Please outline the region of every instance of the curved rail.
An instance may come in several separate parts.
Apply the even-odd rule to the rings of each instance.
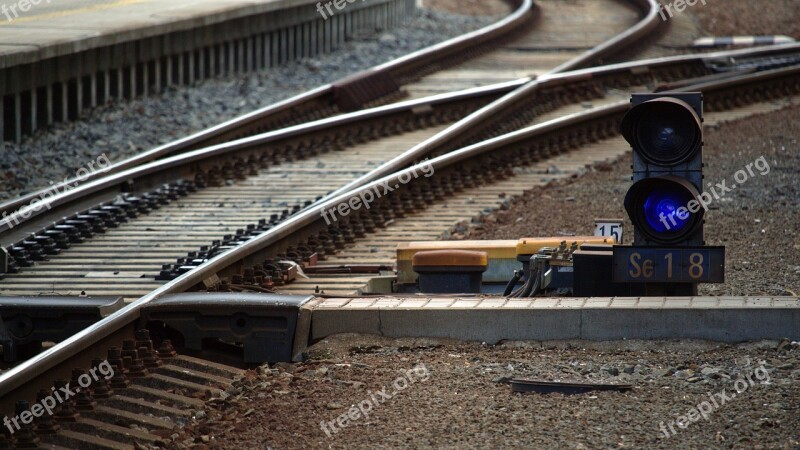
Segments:
[[[157,187],[181,168],[196,163],[209,162],[215,158],[223,159],[241,151],[256,150],[282,141],[328,130],[337,130],[345,126],[365,121],[388,120],[401,114],[415,115],[417,110],[426,111],[463,101],[470,101],[484,97],[495,98],[520,86],[524,82],[516,81],[401,102],[306,123],[192,151],[146,163],[87,182],[69,191],[60,193],[48,198],[48,209],[27,205],[20,210],[21,222],[31,226],[47,226],[60,214],[71,214],[82,208],[88,198],[97,198],[100,202],[111,200],[122,191],[123,186],[132,180]],[[20,224],[14,225],[10,217],[0,220],[0,246],[29,234]],[[147,182],[148,177],[154,181]]]
[[[334,195],[354,189],[385,175],[399,170],[425,155],[431,154],[456,136],[475,132],[480,129],[485,122],[489,121],[503,111],[540,88],[541,84],[540,80],[532,80],[524,86],[473,113],[435,136],[417,145],[408,151],[386,162],[372,171],[336,190],[332,195]],[[631,28],[573,59],[568,61],[540,77],[544,78],[560,73],[565,70],[581,67],[594,59],[608,55],[613,51],[618,51],[638,41],[657,27],[661,22],[658,16],[659,4],[654,0],[632,0],[636,4],[645,10],[645,17]]]
[[[87,211],[128,191],[142,193],[172,182],[189,180],[196,174],[227,161],[242,161],[268,154],[280,155],[295,151],[298,145],[317,147],[313,142],[338,141],[340,136],[362,135],[382,123],[409,124],[419,120],[428,121],[427,117],[442,117],[448,121],[455,114],[461,117],[469,111],[526,83],[525,79],[481,88],[477,88],[389,105],[295,126],[169,158],[160,163],[152,163],[98,180],[51,199],[52,210],[39,212],[42,216],[10,230],[0,231],[0,243],[4,246],[31,238],[31,232],[40,235],[54,222],[64,217],[73,218],[77,211]],[[504,113],[525,120],[525,111],[545,105],[556,105],[566,93],[594,92],[605,87],[618,89],[628,85],[645,83],[655,75],[664,82],[685,83],[687,79],[694,83],[701,81],[697,77],[711,79],[731,75],[729,71],[715,75],[708,75],[710,66],[718,67],[721,63],[735,61],[757,66],[773,66],[776,62],[795,61],[800,44],[777,48],[740,50],[702,55],[680,56],[611,65],[545,76],[536,81],[539,88],[517,108],[521,112]],[[482,140],[510,131],[515,127],[503,125],[504,120],[491,117],[494,122],[481,123],[492,132],[483,134]],[[453,149],[466,146],[472,142],[455,145],[452,139],[447,141],[447,147]],[[344,145],[356,145],[363,141],[348,138]],[[407,152],[415,152],[419,148],[413,147]],[[441,146],[436,148],[439,154],[443,150]],[[429,152],[417,157],[430,156]]]
[[[655,0],[633,0],[645,13],[645,17],[637,24],[627,30],[579,56],[558,66],[549,72],[549,74],[558,73],[585,67],[588,63],[599,60],[612,54],[617,52],[620,48],[629,46],[635,43],[661,25],[663,21],[659,20],[660,4]]]
[[[300,231],[320,225],[320,210],[345,200],[359,192],[381,184],[385,181],[393,183],[415,170],[421,170],[421,165],[387,175],[362,187],[358,191],[341,193],[303,211],[241,246],[221,255],[183,276],[170,282],[118,312],[47,351],[36,356],[0,376],[0,396],[6,395],[18,388],[42,371],[50,369],[87,347],[129,325],[139,318],[140,307],[166,294],[184,291],[191,288],[206,278],[240,264],[244,258],[257,258],[259,253]],[[585,120],[594,120],[623,112],[628,106],[624,103],[570,116],[522,130],[440,156],[426,163],[440,170],[482,154],[560,127],[568,127]],[[797,77],[800,70],[794,68],[741,77],[735,79],[709,82],[698,87],[708,90],[730,88],[746,83],[768,80],[774,77],[790,75]],[[592,76],[592,71],[581,71],[574,73],[549,77],[550,80],[585,79]],[[616,70],[631,70],[633,64],[615,65]]]
[[[315,225],[323,229],[321,212],[379,186],[401,184],[403,180],[412,179],[414,173],[424,172],[423,167],[431,167],[436,171],[453,167],[474,158],[513,148],[519,144],[553,132],[604,119],[620,118],[630,107],[628,100],[613,104],[555,119],[459,149],[385,176],[355,190],[331,196],[299,213],[233,250],[220,255],[186,275],[141,298],[130,306],[142,305],[163,295],[177,293],[196,285],[208,277],[248,263],[248,259],[255,261],[264,260],[258,253],[304,229]],[[732,89],[789,78],[796,83],[800,76],[800,66],[730,77],[725,79],[702,82],[685,86],[689,90],[702,91],[711,103],[722,99]],[[126,312],[120,311],[119,316]]]
[[[450,57],[466,50],[478,47],[512,32],[529,21],[536,11],[532,0],[514,0],[515,10],[504,18],[488,26],[417,51],[358,73],[352,76],[311,90],[219,124],[188,136],[144,152],[113,164],[101,173],[95,172],[88,174],[83,183],[110,174],[122,172],[149,162],[191,150],[200,148],[253,134],[266,127],[265,121],[276,122],[298,110],[323,109],[329,104],[333,102],[334,86],[344,86],[357,80],[377,74],[385,73],[396,79],[425,65]],[[55,188],[59,191],[63,191],[66,185],[73,186],[79,182],[78,178],[73,178],[0,204],[0,213],[18,210],[45,193]],[[314,108],[310,105],[319,105]]]
[[[524,87],[477,111],[436,136],[424,142],[383,164],[374,170],[339,189],[335,193],[344,192],[383,175],[395,171],[404,166],[409,164],[422,153],[430,153],[434,148],[463,133],[480,127],[481,123],[496,115],[495,114],[539,86],[535,80]],[[455,47],[461,47],[475,40],[487,40],[507,27],[515,27],[527,20],[532,4],[532,0],[525,0],[513,15],[493,25],[469,34],[461,38],[456,38],[390,62],[379,70],[399,70],[413,66],[417,66],[425,61],[446,56],[450,52],[458,51]],[[655,0],[629,0],[645,10],[645,18],[629,29],[564,64],[559,67],[569,67],[581,65],[592,59],[592,54],[607,55],[613,50],[619,50],[637,41],[659,24],[657,15],[658,7]],[[99,189],[97,183],[91,183],[55,196],[48,202],[52,206],[58,206],[80,198]],[[43,213],[40,205],[38,210],[28,204],[39,196],[28,196],[15,200],[15,204],[22,205],[19,215],[32,218]],[[11,227],[10,219],[0,220],[0,233]],[[328,87],[324,86],[316,90],[317,95],[326,95]],[[114,173],[114,166],[104,173]],[[123,173],[132,175],[130,167]],[[558,67],[547,74],[557,73]],[[287,105],[297,103],[289,99]],[[247,142],[247,139],[242,139],[236,143]],[[136,166],[131,161],[129,166]],[[142,164],[144,159],[137,161]],[[116,170],[124,170],[120,167]]]
[[[50,225],[58,210],[68,215],[80,209],[86,198],[99,195],[113,188],[118,190],[106,195],[101,201],[108,201],[121,191],[120,186],[131,180],[140,180],[145,176],[169,170],[193,162],[198,162],[208,158],[230,156],[238,151],[251,150],[286,139],[326,129],[334,129],[360,120],[386,118],[403,112],[412,113],[417,108],[425,109],[471,97],[502,95],[524,86],[496,103],[474,113],[438,135],[417,145],[371,172],[335,192],[340,193],[396,170],[449,144],[455,138],[491,123],[497,116],[490,111],[502,111],[502,104],[509,105],[520,99],[527,98],[544,88],[563,85],[625,73],[640,73],[688,64],[699,64],[707,60],[736,60],[747,57],[765,57],[800,52],[800,43],[773,47],[719,52],[705,54],[658,58],[579,70],[564,74],[547,74],[536,80],[525,79],[421,99],[408,101],[320,120],[222,144],[184,154],[185,158],[174,156],[168,159],[143,165],[87,183],[67,192],[51,197],[48,202],[54,211],[37,211],[32,207],[25,207],[19,212],[30,215],[23,222],[35,227],[38,215],[47,216],[39,220],[41,226]],[[12,231],[9,219],[0,220],[0,243],[14,242],[15,237],[25,237],[30,231],[18,225]]]
[[[311,221],[318,218],[318,207],[311,207],[296,216],[233,251],[222,254],[200,267],[170,282],[153,292],[47,351],[36,356],[0,376],[0,397],[20,386],[43,370],[49,369],[62,362],[81,349],[115,332],[138,318],[140,307],[165,294],[187,290],[204,279],[207,274],[216,273],[220,266],[227,267],[237,255],[248,255],[265,246],[271,241],[286,237],[295,226],[300,226],[301,219]],[[646,33],[654,19],[657,6],[656,0],[632,0],[641,5],[645,4],[649,6],[645,19],[615,38],[595,48],[605,54],[610,51],[609,45],[620,47],[625,46]],[[482,109],[470,116],[470,122],[482,119],[507,103],[503,99],[516,98],[513,93],[507,95],[500,100],[501,105]],[[198,153],[209,152],[205,150],[174,158],[168,164],[173,164],[175,159],[182,159],[188,156],[199,157]],[[581,64],[591,59],[586,53],[573,60]],[[442,133],[449,136],[460,131],[461,127],[455,126]],[[386,171],[388,167],[395,167],[399,164],[407,165],[407,162],[396,163],[392,166],[383,165],[382,170]],[[125,178],[124,173],[115,176],[118,181]],[[242,140],[227,146],[242,145]],[[102,180],[89,185],[103,184]],[[335,201],[330,199],[325,205]],[[346,193],[337,196],[343,198]]]

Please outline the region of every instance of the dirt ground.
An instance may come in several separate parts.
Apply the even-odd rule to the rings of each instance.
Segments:
[[[695,6],[687,6],[680,14],[687,14],[696,18],[707,36],[783,35],[800,39],[800,3],[796,0],[703,0],[705,4],[699,0]],[[455,13],[471,15],[497,15],[506,14],[511,8],[496,2],[477,0],[422,0],[423,7]],[[662,1],[661,4],[674,4],[674,2]],[[574,0],[560,0],[567,2]]]
[[[350,335],[330,338],[310,348],[306,363],[258,368],[208,407],[170,447],[199,449],[380,448],[529,448],[534,449],[661,448],[796,449],[800,444],[800,344],[766,342],[736,346],[697,342],[543,343],[506,342],[496,346],[427,339],[390,339]],[[577,395],[513,393],[507,379],[512,378],[632,384],[629,392],[591,392]]]
[[[796,0],[706,0],[705,6],[700,3],[688,9],[700,20],[702,28],[711,35],[722,36],[762,35],[786,35],[800,40],[800,3]]]

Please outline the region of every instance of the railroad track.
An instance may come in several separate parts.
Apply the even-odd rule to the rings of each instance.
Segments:
[[[611,39],[603,48],[589,50],[588,42],[599,41],[612,35],[613,26],[602,25],[606,21],[616,24],[635,21],[637,8],[646,10],[649,0],[631,0],[627,3],[610,5],[599,2],[581,2],[566,4],[544,0],[539,7],[528,0],[509,0],[514,10],[509,16],[489,26],[378,66],[342,80],[310,91],[113,164],[102,172],[92,172],[80,181],[76,178],[52,186],[60,191],[83,182],[101,177],[105,174],[117,173],[158,159],[256,134],[371,106],[393,102],[403,97],[420,98],[426,95],[452,91],[456,87],[466,88],[516,80],[520,85],[550,70],[556,72],[577,68],[602,59],[618,43]],[[10,213],[23,207],[51,189],[46,188],[0,204],[0,213]],[[645,20],[648,31],[618,36],[628,44],[659,24],[654,20]],[[600,19],[588,24],[572,19],[586,15]],[[547,17],[546,21],[538,20],[543,12]]]
[[[324,257],[327,268],[339,268],[343,270],[311,271],[307,276],[288,285],[273,288],[278,292],[288,294],[310,294],[336,296],[353,296],[388,293],[384,271],[394,266],[397,243],[442,239],[459,223],[500,207],[511,197],[533,187],[578,174],[587,166],[602,162],[612,162],[629,152],[629,147],[619,135],[618,124],[630,105],[626,99],[544,122],[454,151],[386,176],[363,186],[326,199],[242,246],[236,254],[236,260],[226,264],[224,256],[218,259],[214,275],[222,281],[218,284],[198,289],[213,292],[229,292],[233,288],[259,287],[252,275],[258,272],[261,262],[288,257],[301,264],[310,264],[309,256]],[[708,81],[701,77],[694,82],[677,83],[688,90],[703,91],[707,124],[711,125],[780,109],[800,102],[800,67],[796,66]],[[383,186],[394,186],[394,190],[372,203],[369,210],[361,209],[333,224],[326,224],[323,213],[367,192],[381,190]],[[339,235],[345,236],[346,243],[329,254],[314,243],[326,242]],[[195,276],[206,277],[210,274],[201,268]],[[433,177],[417,177],[419,173],[436,173]]]
[[[30,430],[43,441],[75,448],[128,448],[130,441],[151,442],[167,439],[170,423],[153,424],[146,420],[147,414],[171,417],[172,423],[188,420],[203,407],[196,400],[224,402],[224,390],[236,387],[230,380],[242,373],[233,368],[208,364],[189,357],[176,357],[165,345],[161,366],[155,367],[153,345],[142,331],[136,337],[141,308],[166,294],[187,291],[217,277],[245,291],[262,291],[249,280],[264,260],[307,259],[313,249],[330,264],[386,261],[387,247],[381,241],[412,236],[416,240],[433,230],[437,233],[493,204],[501,191],[511,195],[524,186],[544,182],[549,176],[541,173],[546,157],[569,172],[597,159],[613,157],[628,146],[615,144],[616,123],[626,108],[619,92],[662,82],[683,83],[704,91],[711,111],[754,100],[798,94],[797,69],[782,69],[709,81],[709,69],[702,58],[693,57],[630,64],[549,76],[509,95],[516,84],[509,83],[428,104],[410,102],[360,114],[375,122],[390,122],[403,133],[388,140],[372,141],[378,132],[362,125],[342,130],[343,125],[360,121],[358,114],[327,123],[305,124],[291,129],[189,153],[87,185],[91,198],[80,200],[95,208],[98,199],[116,196],[125,180],[136,179],[136,197],[82,219],[90,227],[114,224],[114,216],[142,214],[131,220],[145,220],[165,234],[192,226],[200,238],[221,240],[218,232],[229,232],[235,247],[142,296],[136,303],[0,376],[0,403],[7,414],[14,405],[20,414],[32,404],[12,403],[22,398],[33,402],[39,390],[82,375],[71,367],[96,368],[105,356],[127,368],[127,384],[116,379],[115,400],[96,398],[97,405],[76,417],[69,407],[58,418],[62,429],[50,435],[47,426]],[[325,224],[319,212],[355,195],[358,190],[325,197],[311,207],[306,204],[357,175],[363,190],[386,183],[400,187],[376,202],[370,210],[352,214],[331,228]],[[311,275],[311,279],[272,288],[288,292],[310,292],[319,287],[329,293],[363,291],[370,277]],[[488,103],[460,123],[473,126],[501,106],[506,113],[469,134],[449,123]],[[333,185],[319,179],[292,198],[286,191],[300,186],[287,178],[307,179],[321,173],[336,173]],[[195,240],[184,241],[174,232],[176,245],[165,252],[154,246],[154,261],[172,251],[200,251]],[[123,423],[121,428],[107,427],[102,437],[86,438],[86,431],[100,425],[90,420]],[[420,172],[429,165],[437,175],[418,178],[407,186],[400,183],[414,170]],[[157,187],[166,180],[173,185],[147,196],[139,189],[139,179]],[[52,256],[50,263],[80,248],[104,247],[94,239]],[[555,119],[589,99],[596,103],[591,110]],[[538,105],[507,128],[495,126],[532,105]],[[113,247],[100,258],[123,257],[130,247]],[[275,186],[275,206],[259,203],[270,186]],[[221,229],[210,224],[204,208],[216,209]],[[45,264],[39,262],[2,282],[33,273]],[[368,157],[376,170],[353,169],[353,162],[363,164]],[[281,163],[263,170],[260,158],[252,160],[252,154],[265,154],[267,164]],[[341,132],[340,140],[323,137],[325,128]],[[168,230],[177,213],[185,214],[186,221]],[[435,159],[405,170],[398,170],[427,156]],[[325,154],[309,157],[321,150],[316,142],[330,145]],[[122,223],[110,231],[136,232]],[[346,145],[361,146],[357,151],[335,149]],[[418,120],[425,126],[406,132]],[[406,149],[428,135],[426,143]],[[225,216],[242,211],[243,219]],[[229,207],[214,208],[221,199]],[[111,349],[121,345],[128,355]],[[223,290],[220,283],[210,285],[213,290]],[[150,363],[147,375],[138,369]],[[114,233],[95,234],[105,240]],[[13,436],[17,446],[24,433]],[[272,211],[279,216],[270,225]],[[421,220],[425,230],[412,224]]]
[[[368,107],[392,102],[405,96],[400,90],[406,84],[468,59],[479,57],[510,37],[521,28],[529,29],[534,27],[540,13],[531,0],[508,0],[513,10],[508,16],[491,25],[377,66],[333,83],[328,84],[276,103],[118,162],[107,168],[104,174],[117,173],[153,161],[197,149],[253,135]],[[27,204],[46,190],[41,190],[4,203],[0,207],[0,212],[11,212]],[[77,178],[56,185],[60,190],[66,184],[74,185]],[[91,173],[83,181],[99,178],[103,174]]]
[[[390,199],[392,216],[362,217],[340,227],[364,228],[357,222],[367,220],[384,224],[371,232],[356,235],[348,245],[324,261],[325,266],[342,268],[328,272],[312,272],[288,285],[276,288],[278,292],[288,294],[315,294],[346,297],[388,293],[380,273],[373,268],[392,267],[396,261],[398,244],[445,239],[469,221],[479,221],[482,214],[503,208],[512,197],[521,195],[531,188],[579,175],[588,167],[603,163],[613,163],[629,153],[630,147],[615,128],[628,106],[628,100],[607,97],[594,103],[589,111],[567,113],[571,106],[543,115],[541,122],[517,133],[502,136],[493,141],[476,144],[458,152],[483,152],[482,157],[474,157],[457,163],[459,169],[452,168],[441,176],[445,181],[438,183],[415,177],[413,182],[423,184],[404,194],[415,199],[411,208],[402,208],[405,203]],[[705,125],[709,126],[777,110],[800,103],[800,70],[791,69],[767,75],[777,78],[749,87],[718,87],[713,83],[696,85],[696,89],[703,89],[706,104]],[[360,267],[367,267],[373,273],[358,273]],[[488,156],[488,152],[501,152],[501,156]],[[519,155],[519,158],[505,157],[502,153]],[[393,177],[387,181],[390,185],[401,177]]]
[[[17,231],[15,271],[0,281],[0,293],[6,296],[57,295],[121,296],[133,301],[234,244],[255,236],[331,191],[344,192],[343,185],[354,187],[377,178],[400,166],[525,127],[539,124],[585,110],[589,101],[594,108],[626,101],[629,91],[655,89],[662,83],[677,82],[686,78],[708,76],[708,61],[701,57],[683,57],[605,67],[543,78],[525,96],[496,114],[495,120],[488,121],[480,114],[472,118],[471,138],[465,132],[441,141],[442,131],[468,113],[509,91],[514,85],[504,85],[441,98],[440,102],[407,102],[271,133],[261,138],[210,148],[205,154],[219,154],[199,172],[163,190],[124,197],[105,211],[96,207],[62,222],[60,238],[65,239],[80,226],[88,227],[93,217],[109,229],[82,237],[88,241],[70,243],[70,248],[59,249],[54,235],[49,250],[28,235],[28,230]],[[161,180],[164,174],[184,165],[183,157],[175,159],[174,164],[148,176]],[[333,292],[351,294],[364,287],[342,286]],[[130,218],[146,202],[154,211]],[[516,191],[534,181],[520,178]],[[446,216],[453,220],[469,218],[474,214]],[[105,197],[121,194],[113,188]],[[371,256],[385,263],[370,247]],[[70,203],[60,208],[66,212],[74,206]],[[433,113],[419,115],[420,108]],[[127,180],[131,177],[122,174],[117,179]],[[387,129],[380,122],[393,124]],[[36,236],[47,237],[47,231]]]
[[[543,1],[536,3],[538,20],[531,26],[514,31],[513,38],[506,39],[495,48],[479,56],[449,67],[444,67],[418,79],[410,78],[403,88],[412,99],[459,90],[539,76],[550,72],[582,67],[586,63],[578,57],[592,50],[595,45],[614,37],[637,22],[646,6],[646,2],[609,3],[600,1],[586,2],[557,2]],[[593,22],[581,21],[579,17],[593,17]]]
[[[417,143],[428,141],[449,124],[507,93],[520,84],[514,81],[493,86],[420,99],[305,124],[247,139],[208,148],[166,164],[153,163],[113,175],[77,189],[63,198],[51,200],[54,210],[4,234],[3,246],[10,246],[11,266],[6,272],[23,272],[8,275],[0,290],[3,295],[41,295],[45,293],[71,295],[119,295],[132,299],[137,298],[162,284],[153,277],[163,269],[169,273],[159,277],[168,279],[181,273],[198,261],[211,256],[201,247],[207,244],[213,255],[215,245],[227,247],[244,233],[251,235],[266,228],[320,196],[341,187],[347,180],[369,175],[373,167],[383,165]],[[550,52],[526,54],[520,61],[536,61],[538,57],[564,68],[585,64],[599,54],[608,54],[609,43],[623,47],[637,35],[650,29],[632,21],[633,27],[616,37],[590,34],[583,43],[584,47],[600,44],[594,52],[583,52],[567,60],[575,51],[556,59]],[[119,224],[140,210],[157,208],[156,212],[126,224]],[[223,186],[228,179],[245,180],[235,192]],[[169,205],[160,205],[198,188],[204,189]],[[87,201],[93,196],[95,207],[76,214]],[[146,192],[144,186],[158,187],[167,180],[174,185]],[[138,197],[126,194],[134,178]],[[533,31],[535,38],[544,49],[547,43]],[[225,220],[207,221],[206,213]],[[112,228],[111,232],[96,236],[105,227]],[[202,158],[202,168],[191,162]],[[45,229],[32,236],[30,229]],[[315,179],[313,186],[307,186],[307,179]],[[177,181],[174,175],[176,167],[180,167]],[[124,201],[112,202],[122,194]],[[80,227],[96,229],[79,232]],[[108,203],[98,207],[98,199]],[[651,13],[642,23],[651,21]],[[91,236],[91,242],[79,242]]]
[[[636,23],[637,9],[647,11],[649,0],[630,0],[622,4],[608,0],[597,2],[578,2],[565,7],[563,3],[546,0],[539,7],[530,0],[509,0],[514,12],[495,24],[416,52],[256,111],[118,162],[105,169],[104,174],[117,173],[158,159],[272,130],[396,101],[404,97],[415,98],[466,88],[516,80],[524,82],[561,64],[555,71],[577,68],[606,55],[602,49],[591,50],[593,44],[613,36],[615,32],[624,29],[626,23]],[[0,213],[10,213],[31,202],[48,189],[44,189],[0,204]],[[590,16],[608,20],[589,23],[574,21],[573,17]],[[77,178],[54,186],[60,190],[76,184]],[[84,177],[83,182],[101,177],[101,173],[93,172]],[[547,14],[547,21],[539,21],[542,11]],[[445,88],[441,80],[453,85]],[[649,20],[650,26],[658,25],[655,21]],[[498,71],[498,64],[505,69]]]
[[[41,391],[44,380],[61,389],[70,377],[53,375],[67,367],[95,368],[103,364],[102,356],[116,368],[126,367],[128,372],[116,371],[107,383],[98,379],[91,398],[77,396],[60,407],[54,419],[21,430],[14,436],[16,446],[28,445],[34,435],[43,442],[78,448],[126,448],[118,442],[156,443],[175,435],[173,425],[188,422],[209,403],[221,403],[244,382],[254,386],[273,375],[260,368],[256,380],[234,368],[211,363],[188,356],[177,356],[164,340],[157,351],[147,332],[139,329],[137,309],[166,293],[180,292],[212,276],[229,277],[244,276],[250,264],[286,251],[289,246],[333,232],[320,218],[320,211],[359,193],[355,190],[309,208],[212,262],[175,281],[66,342],[81,351],[60,354],[58,347],[3,375],[0,389],[7,389],[5,398],[37,398],[43,401],[48,391]],[[459,217],[496,202],[499,191],[510,193],[530,183],[542,183],[553,177],[536,170],[556,163],[566,173],[592,161],[620,156],[627,147],[617,138],[616,125],[628,107],[625,101],[547,122],[447,154],[420,165],[396,173],[363,188],[367,190],[386,182],[393,186],[428,164],[435,170],[436,177],[422,177],[375,202],[369,211],[348,216],[347,229],[365,228],[365,232],[329,259],[328,263],[363,263],[365,248],[412,234],[413,239],[425,238],[427,230],[450,224]],[[800,95],[800,68],[786,68],[686,86],[704,91],[711,123],[778,106],[774,104]],[[332,291],[343,284],[362,282],[349,275],[312,277],[305,286],[328,286]],[[24,369],[35,370],[58,361],[47,373],[38,372],[38,379],[25,384]],[[370,261],[371,265],[390,255],[390,249],[381,249]],[[32,406],[30,402],[17,401],[15,413],[21,414]],[[95,435],[88,431],[108,420],[114,422]],[[87,369],[70,371],[74,386]],[[401,216],[385,223],[384,212],[390,210]],[[380,224],[373,233],[368,223]],[[18,390],[8,389],[15,380]],[[270,383],[288,381],[276,379]]]
[[[32,227],[42,230],[31,239],[29,228],[13,229],[4,237],[17,244],[11,247],[15,274],[10,274],[0,286],[3,295],[119,295],[133,300],[213,256],[218,248],[248,239],[356,176],[357,180],[344,189],[383,175],[401,160],[408,162],[452,149],[582,108],[581,103],[594,97],[595,102],[613,102],[625,97],[625,89],[660,79],[649,71],[651,66],[664,73],[662,81],[709,73],[705,60],[695,57],[617,66],[595,71],[591,80],[585,79],[589,71],[529,84],[529,94],[491,120],[481,113],[466,121],[470,133],[438,133],[442,127],[518,86],[514,82],[476,91],[444,96],[434,101],[422,99],[300,126],[224,146],[218,146],[186,159],[191,162],[216,154],[201,170],[169,187],[137,197],[125,193],[127,200],[110,206],[91,208],[76,216],[74,203],[67,201],[47,217],[33,221]],[[129,189],[129,179],[138,172],[130,172],[105,181],[106,191],[94,194],[108,201]],[[151,165],[142,172],[162,182],[165,174],[185,165],[186,160],[177,159],[168,165]],[[159,210],[126,224],[119,223],[138,210],[155,209]],[[74,236],[80,227],[114,228],[103,236],[84,229],[84,237]],[[202,190],[167,206],[161,205],[182,196],[202,185]],[[236,186],[222,186],[228,179],[247,179]],[[50,217],[68,217],[54,226]],[[78,192],[73,197],[84,203],[84,193]],[[89,243],[63,241],[78,241],[95,234]],[[314,156],[346,146],[346,150]],[[311,187],[304,181],[309,178],[317,180]],[[424,141],[406,152],[409,145]],[[382,128],[380,122],[394,124]],[[376,136],[391,135],[376,141]],[[514,116],[508,122],[502,116]],[[770,54],[773,50],[754,52]]]

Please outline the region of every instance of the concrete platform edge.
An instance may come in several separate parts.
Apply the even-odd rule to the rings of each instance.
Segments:
[[[541,309],[520,308],[486,309],[411,308],[381,309],[313,309],[311,324],[311,338],[312,342],[334,334],[349,333],[373,334],[391,337],[422,337],[449,338],[467,341],[479,341],[493,344],[503,340],[581,340],[603,341],[629,339],[655,340],[664,339],[696,339],[724,342],[738,342],[787,337],[796,340],[800,339],[800,308],[749,308],[672,308],[668,309],[646,308],[563,308]]]

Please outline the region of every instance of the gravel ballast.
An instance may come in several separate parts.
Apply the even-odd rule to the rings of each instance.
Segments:
[[[358,36],[333,53],[290,63],[274,69],[200,82],[194,86],[169,88],[159,95],[122,102],[114,102],[84,113],[82,120],[70,123],[61,123],[28,137],[20,145],[4,141],[0,155],[0,201],[4,201],[75,175],[78,170],[105,153],[111,161],[117,161],[306,91],[456,36],[483,27],[495,21],[500,17],[478,17],[421,9],[415,17],[396,29]]]
[[[795,449],[800,443],[800,391],[800,347],[788,341],[732,346],[690,341],[594,343],[588,342],[507,342],[496,346],[425,339],[392,340],[376,337],[345,335],[326,339],[309,350],[310,360],[296,365],[281,364],[252,371],[220,398],[215,399],[186,426],[171,448],[219,449],[272,448],[390,448],[671,449],[732,448],[740,449]],[[633,384],[629,392],[591,392],[579,395],[514,393],[507,382],[510,378],[531,378],[541,380]]]

